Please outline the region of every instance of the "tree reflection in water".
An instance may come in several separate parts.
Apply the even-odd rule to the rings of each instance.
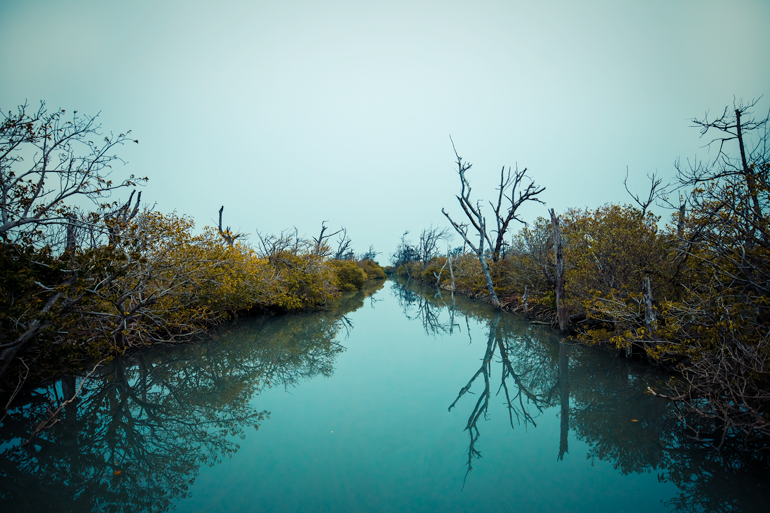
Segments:
[[[257,407],[258,394],[267,387],[292,387],[314,376],[331,376],[342,346],[337,342],[351,327],[344,314],[361,307],[368,292],[349,295],[326,312],[265,320],[250,319],[228,325],[214,334],[216,341],[181,347],[160,348],[110,362],[89,380],[78,398],[62,410],[59,423],[37,436],[28,447],[20,447],[47,413],[73,395],[83,378],[67,378],[16,399],[18,407],[4,420],[0,438],[0,500],[5,511],[165,511],[186,495],[202,465],[212,465],[238,450],[238,439],[269,417]],[[560,439],[552,441],[555,459],[565,459],[584,443],[590,459],[609,461],[620,473],[656,473],[660,480],[675,484],[680,491],[664,504],[674,511],[762,511],[766,507],[767,455],[728,444],[720,454],[689,438],[669,403],[644,393],[646,387],[668,378],[655,370],[587,348],[561,343],[548,332],[476,301],[426,288],[394,284],[391,289],[406,314],[432,336],[446,336],[465,330],[469,336],[471,324],[481,324],[484,333],[479,366],[456,378],[458,387],[445,392],[453,415],[460,411],[468,437],[466,469],[458,462],[458,470],[467,476],[482,451],[481,432],[497,397],[502,400],[511,428],[539,426],[554,414],[560,415]]]
[[[239,450],[238,439],[267,419],[270,413],[260,410],[251,403],[263,388],[275,386],[291,387],[317,375],[332,376],[337,355],[345,349],[336,340],[341,331],[352,327],[343,315],[363,305],[364,299],[378,287],[347,296],[326,312],[269,319],[249,319],[225,326],[213,334],[214,341],[181,347],[163,348],[113,360],[88,380],[79,396],[64,408],[56,425],[42,432],[25,447],[20,446],[49,412],[74,395],[79,378],[71,377],[34,391],[4,419],[0,444],[0,497],[4,511],[167,511],[177,499],[189,496],[188,490],[202,465],[211,466]]]
[[[695,441],[685,429],[674,409],[676,405],[658,399],[645,392],[647,386],[660,385],[667,377],[648,367],[617,358],[592,358],[592,351],[573,352],[570,373],[572,384],[573,410],[570,426],[578,438],[589,445],[588,458],[608,461],[623,474],[656,472],[659,481],[673,482],[681,491],[665,504],[673,511],[706,511],[711,512],[762,511],[766,509],[768,466],[767,452],[759,451],[742,451],[738,448],[729,448],[718,452],[704,443]],[[688,418],[689,425],[698,426],[698,419]]]
[[[407,318],[421,320],[426,333],[434,336],[451,333],[455,327],[460,328],[454,321],[459,302],[468,327],[470,318],[487,324],[487,337],[484,354],[479,368],[460,391],[448,409],[452,411],[466,394],[471,394],[475,382],[479,380],[483,387],[476,400],[467,421],[465,429],[469,434],[469,440],[466,476],[473,469],[473,460],[482,457],[477,444],[480,436],[479,419],[487,418],[493,387],[492,369],[493,363],[500,368],[500,379],[494,395],[503,395],[511,427],[522,424],[537,427],[537,417],[541,415],[546,407],[553,406],[559,386],[558,362],[548,352],[551,348],[532,339],[529,325],[509,315],[492,309],[480,302],[471,302],[464,298],[458,301],[451,294],[451,304],[446,303],[441,292],[419,294],[406,285],[393,290]],[[442,320],[442,311],[449,312],[449,320]]]
[[[486,325],[487,338],[480,366],[461,389],[449,410],[458,407],[477,381],[482,388],[470,411],[465,428],[469,433],[466,479],[475,458],[479,458],[480,419],[486,419],[493,387],[497,396],[502,392],[511,427],[522,424],[537,427],[538,417],[548,408],[559,406],[560,436],[557,459],[562,460],[568,452],[569,432],[588,446],[588,458],[607,461],[623,474],[656,472],[660,481],[673,482],[681,491],[664,504],[673,511],[707,511],[711,512],[764,511],[766,507],[769,451],[746,451],[737,446],[719,453],[688,436],[672,404],[646,393],[648,386],[661,386],[668,376],[651,367],[612,356],[596,349],[572,345],[546,330],[534,329],[521,319],[495,310],[482,302],[452,297],[448,304],[434,288],[400,282],[391,289],[408,318],[421,321],[426,333],[435,336],[449,334],[456,327],[455,316],[465,316],[469,332],[469,318]],[[500,368],[500,380],[495,384],[494,367]],[[687,419],[691,425],[697,425],[696,419]]]

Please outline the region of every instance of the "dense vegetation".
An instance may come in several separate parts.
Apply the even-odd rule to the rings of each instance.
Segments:
[[[110,166],[121,159],[110,153],[118,146],[133,141],[128,134],[107,135],[100,145],[91,141],[104,137],[94,117],[73,116],[67,121],[63,110],[50,113],[43,106],[31,113],[24,104],[16,113],[5,114],[0,129],[0,373],[9,391],[30,372],[52,374],[160,342],[187,340],[211,326],[236,315],[270,311],[295,311],[326,306],[343,291],[360,290],[367,279],[384,279],[383,270],[371,260],[376,256],[372,249],[357,262],[347,237],[343,237],[339,251],[333,252],[323,226],[320,238],[309,240],[292,233],[259,237],[259,247],[251,247],[228,228],[217,228],[207,227],[197,233],[192,219],[175,213],[162,214],[140,204],[141,196],[132,193],[126,203],[108,200],[111,193],[139,185],[147,179],[131,177],[114,183],[110,176]]]
[[[650,391],[695,410],[712,423],[710,429],[700,428],[695,435],[720,447],[729,440],[770,448],[770,226],[770,152],[767,117],[757,122],[750,116],[751,105],[727,109],[716,120],[693,120],[716,150],[716,158],[677,166],[676,182],[665,187],[653,174],[649,195],[633,195],[634,205],[609,204],[595,209],[571,209],[551,219],[540,218],[512,235],[501,254],[484,228],[483,216],[473,208],[466,173],[470,166],[457,157],[463,193],[458,197],[471,225],[452,222],[467,244],[448,255],[433,254],[431,259],[420,257],[425,238],[414,244],[403,238],[392,258],[396,272],[475,296],[484,296],[504,307],[556,322],[557,307],[567,308],[571,332],[584,342],[612,344],[625,355],[648,359],[653,364],[677,368],[682,373],[663,391]],[[557,302],[558,276],[555,260],[555,228],[560,228],[564,267],[564,296]],[[515,195],[501,175],[500,197],[512,200],[507,217],[515,216]],[[674,211],[666,224],[648,209],[656,204]],[[478,230],[480,244],[474,247],[468,229]],[[502,218],[499,201],[496,212],[498,241]],[[491,292],[482,266],[486,265],[495,293]],[[489,249],[478,255],[486,239]]]

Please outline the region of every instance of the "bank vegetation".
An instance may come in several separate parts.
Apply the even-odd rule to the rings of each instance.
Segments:
[[[176,213],[163,214],[142,203],[136,188],[148,179],[132,176],[117,179],[112,167],[123,162],[114,152],[122,145],[139,142],[128,133],[104,133],[95,117],[47,110],[43,103],[36,111],[25,104],[0,119],[0,382],[6,399],[27,379],[73,371],[133,350],[157,344],[185,341],[201,335],[209,327],[236,316],[325,308],[344,291],[360,290],[368,279],[385,279],[373,249],[356,257],[345,229],[330,233],[323,222],[319,236],[306,239],[293,230],[274,235],[257,234],[255,245],[247,243],[245,235],[223,226],[223,206],[219,211],[219,225],[196,230],[193,219]]]
[[[693,427],[693,435],[719,449],[730,442],[767,450],[770,446],[770,159],[769,116],[756,120],[750,112],[757,102],[729,107],[717,117],[692,120],[711,150],[710,160],[677,162],[674,182],[666,185],[653,173],[648,191],[640,195],[629,190],[631,204],[609,203],[596,209],[566,209],[509,231],[508,221],[518,219],[519,199],[539,202],[542,191],[524,172],[503,170],[489,222],[479,200],[472,200],[468,172],[471,164],[456,156],[461,192],[457,197],[463,216],[454,218],[444,211],[464,245],[450,250],[445,243],[425,259],[425,233],[438,230],[431,227],[413,244],[405,234],[391,258],[394,272],[486,300],[500,307],[529,315],[537,322],[549,322],[584,343],[611,345],[623,356],[640,359],[677,372],[666,388],[648,392],[675,402],[685,411],[695,411],[708,421],[708,429]],[[664,218],[650,211],[655,207],[671,213]]]

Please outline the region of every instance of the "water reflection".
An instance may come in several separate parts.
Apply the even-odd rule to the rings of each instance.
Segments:
[[[449,307],[450,317],[447,321],[441,319],[442,310],[448,306],[443,300],[440,289],[436,289],[432,298],[425,294],[421,294],[408,286],[412,283],[408,282],[403,286],[396,286],[391,289],[405,317],[411,320],[419,320],[427,335],[434,336],[453,333],[455,327],[454,318],[454,303]],[[454,294],[451,299],[454,300]]]
[[[559,470],[595,463],[607,471],[591,475],[616,479],[607,461],[621,474],[646,474],[677,486],[661,505],[672,511],[763,511],[767,498],[764,454],[712,451],[688,438],[670,404],[644,393],[646,387],[666,378],[655,369],[561,341],[550,330],[534,326],[475,301],[431,288],[393,284],[389,289],[406,317],[419,328],[392,319],[392,298],[380,294],[387,306],[357,313],[357,328],[345,316],[364,305],[372,291],[347,296],[329,311],[283,318],[242,320],[217,331],[213,343],[164,348],[113,361],[88,380],[81,394],[63,409],[57,424],[21,447],[48,412],[72,396],[84,378],[69,378],[20,399],[0,430],[0,502],[4,511],[166,511],[190,494],[190,487],[204,465],[213,465],[237,452],[239,443],[265,444],[254,453],[252,467],[232,466],[216,476],[221,481],[239,482],[238,472],[255,473],[260,484],[243,495],[244,510],[263,506],[251,496],[260,494],[267,510],[290,509],[291,498],[313,496],[317,500],[294,500],[295,510],[315,511],[334,503],[341,510],[373,510],[389,501],[396,507],[441,511],[450,510],[465,497],[475,500],[501,484],[509,495],[547,494],[560,483]],[[339,384],[321,392],[292,394],[293,404],[312,404],[320,427],[302,427],[310,410],[299,408],[269,418],[261,392],[270,386],[285,389]],[[462,348],[461,373],[431,364],[429,380],[419,372],[446,341],[447,354]],[[548,464],[510,457],[525,452],[521,447],[506,448],[506,440],[525,444],[545,434]],[[517,479],[526,474],[542,476],[543,467],[555,473],[553,481],[523,493]],[[397,325],[405,352],[389,354],[387,321]],[[352,343],[365,331],[382,333],[383,344]],[[510,498],[500,493],[499,502],[479,503],[477,510],[500,511]],[[195,511],[202,496],[216,494],[211,488],[201,488],[196,497],[183,504]],[[238,439],[264,424],[272,428],[244,442]],[[351,332],[350,352],[341,358],[346,333]],[[395,383],[404,367],[412,371],[405,383]],[[288,404],[283,393],[271,397],[275,404]],[[335,375],[332,380],[305,382],[312,377]],[[424,330],[429,339],[404,334]],[[465,477],[469,484],[461,494],[460,481]],[[579,497],[583,489],[563,491]],[[456,365],[457,360],[449,357],[440,361]],[[378,323],[364,326],[365,319],[376,319]],[[595,483],[577,479],[581,487]]]
[[[559,385],[553,362],[543,350],[546,346],[534,343],[530,337],[524,333],[523,323],[501,323],[502,313],[496,311],[488,322],[488,334],[485,352],[480,367],[458,394],[455,400],[448,408],[450,412],[466,394],[470,393],[475,382],[481,378],[482,388],[468,418],[465,429],[469,432],[469,441],[466,477],[472,468],[473,458],[482,458],[477,443],[480,436],[479,419],[487,418],[492,390],[492,361],[500,368],[500,378],[495,395],[499,396],[502,392],[511,428],[520,424],[537,426],[537,417],[541,415],[546,407],[551,406],[555,399],[555,391]]]
[[[661,387],[668,377],[656,369],[562,340],[549,330],[534,327],[511,315],[498,312],[482,303],[450,295],[446,302],[440,291],[412,283],[401,282],[392,289],[406,317],[421,322],[425,332],[433,336],[445,335],[462,326],[454,320],[463,317],[470,335],[470,318],[486,326],[485,345],[479,348],[480,366],[461,389],[449,407],[450,412],[465,409],[468,415],[465,427],[469,434],[465,479],[472,469],[474,460],[482,457],[479,441],[485,420],[489,417],[491,395],[502,397],[511,428],[518,426],[537,428],[539,417],[552,407],[560,418],[557,460],[563,461],[569,453],[569,434],[587,445],[587,459],[608,461],[621,474],[656,473],[658,481],[674,483],[681,492],[663,504],[673,511],[765,511],[767,501],[768,455],[762,451],[723,450],[720,454],[689,436],[672,404],[646,393],[648,386]],[[697,419],[687,419],[691,425],[697,425]]]
[[[269,413],[256,407],[253,400],[265,387],[279,386],[288,388],[315,376],[332,376],[337,355],[344,350],[337,340],[353,326],[344,315],[364,305],[364,299],[383,285],[346,296],[326,312],[271,319],[248,319],[233,323],[213,333],[214,341],[181,347],[159,348],[152,351],[115,359],[87,380],[78,396],[65,406],[52,428],[42,431],[25,446],[21,445],[50,414],[75,394],[85,378],[70,377],[30,393],[3,421],[0,442],[0,494],[4,511],[166,511],[179,499],[189,496],[188,490],[203,465],[211,466],[239,450],[237,440],[269,418]]]
[[[392,289],[407,318],[421,321],[426,333],[434,336],[450,333],[455,329],[462,329],[455,319],[460,316],[464,317],[467,331],[470,337],[470,319],[487,324],[485,347],[479,368],[461,389],[447,410],[451,412],[467,395],[478,394],[472,405],[465,428],[469,435],[469,440],[466,477],[473,467],[473,460],[483,457],[477,444],[480,436],[479,421],[488,418],[490,399],[494,391],[495,396],[502,395],[511,429],[518,425],[537,427],[537,417],[543,414],[545,408],[555,405],[559,397],[565,400],[567,409],[565,417],[567,424],[569,403],[566,356],[564,351],[564,371],[560,374],[559,359],[554,358],[553,344],[545,344],[534,339],[533,328],[527,323],[510,315],[495,310],[480,302],[467,300],[449,293],[449,302],[445,301],[442,292],[410,283],[403,283]],[[494,382],[493,365],[499,369],[499,381]],[[562,455],[566,448],[566,425],[563,421],[565,430]],[[481,389],[472,391],[477,380]],[[564,391],[559,395],[560,388]]]

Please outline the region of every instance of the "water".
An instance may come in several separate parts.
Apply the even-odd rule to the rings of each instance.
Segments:
[[[602,352],[562,342],[554,332],[475,302],[425,288],[387,282],[383,287],[349,295],[327,312],[263,319],[246,319],[218,329],[212,342],[156,350],[111,362],[88,379],[77,399],[62,409],[59,422],[20,447],[39,423],[84,381],[73,377],[21,399],[0,429],[0,505],[3,511],[416,511],[604,511],[625,512],[680,511],[765,511],[767,475],[740,469],[687,439],[670,404],[644,393],[647,386],[660,386],[669,376]]]

